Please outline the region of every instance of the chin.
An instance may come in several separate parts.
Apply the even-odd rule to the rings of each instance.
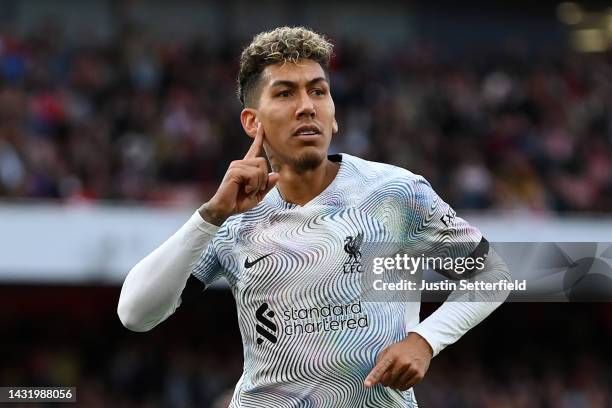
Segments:
[[[317,149],[306,149],[307,151],[303,152],[295,159],[294,164],[295,169],[298,173],[302,173],[313,170],[320,166],[323,162],[326,157],[325,152],[322,152]]]

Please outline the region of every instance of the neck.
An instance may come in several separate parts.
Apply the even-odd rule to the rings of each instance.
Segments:
[[[281,166],[278,171],[280,176],[277,187],[285,201],[302,206],[310,201],[317,196],[329,186],[337,174],[340,167],[338,163],[335,163],[325,158],[318,167],[308,171],[303,172],[299,172],[287,165]]]

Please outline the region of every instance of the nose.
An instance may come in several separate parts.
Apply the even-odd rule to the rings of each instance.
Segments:
[[[314,118],[316,114],[315,106],[308,92],[304,91],[305,92],[300,92],[300,96],[296,112],[297,119],[302,119],[303,117],[307,117]]]

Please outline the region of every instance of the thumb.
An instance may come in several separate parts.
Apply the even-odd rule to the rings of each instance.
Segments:
[[[268,174],[268,179],[266,187],[262,192],[262,197],[266,195],[272,188],[274,188],[278,181],[280,177],[280,176],[277,172],[272,172]]]
[[[274,188],[280,177],[279,173],[274,172],[272,172],[268,174],[268,180],[265,189],[261,190],[256,193],[257,200],[258,202],[264,199],[264,198],[271,189]]]

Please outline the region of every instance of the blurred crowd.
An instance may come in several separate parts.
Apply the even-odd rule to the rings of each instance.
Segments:
[[[505,357],[505,363],[494,366],[487,366],[475,354],[470,356],[473,360],[463,359],[458,363],[451,363],[446,359],[433,360],[432,367],[425,380],[415,388],[417,399],[422,406],[428,408],[451,408],[455,407],[486,408],[606,408],[612,405],[612,393],[608,379],[612,373],[595,355],[587,354],[571,357],[571,364],[559,361],[559,355],[551,359],[538,358],[537,353],[542,351],[530,350],[530,353],[520,353],[520,364],[515,358]]]
[[[444,199],[459,208],[551,212],[574,211],[603,212],[612,210],[612,58],[610,54],[581,55],[568,52],[534,55],[516,50],[452,56],[423,41],[386,49],[373,48],[356,39],[332,38],[336,45],[331,71],[332,87],[340,130],[332,143],[332,152],[345,152],[373,160],[395,164],[425,176]],[[88,39],[67,39],[58,25],[49,22],[24,35],[0,31],[0,198],[54,198],[67,202],[99,200],[124,200],[166,204],[200,203],[212,194],[230,161],[242,155],[249,143],[239,123],[240,106],[234,93],[239,53],[248,40],[195,38],[181,43],[154,38],[142,30],[128,27],[119,30],[112,41],[99,42]]]
[[[42,386],[76,386],[78,406],[93,408],[115,407],[132,408],[189,408],[193,407],[216,408],[228,408],[235,385],[241,375],[241,361],[238,349],[233,356],[228,356],[220,344],[214,349],[186,350],[179,345],[161,349],[151,346],[143,337],[139,344],[134,341],[127,342],[111,352],[107,348],[101,351],[85,353],[86,346],[69,343],[54,345],[57,349],[50,349],[49,345],[29,350],[21,369],[9,366],[4,369],[5,374],[19,373],[20,377],[4,376],[5,384],[15,384],[16,377],[24,384],[38,384]],[[511,363],[503,367],[498,363],[494,366],[487,366],[474,354],[471,359],[452,363],[445,357],[436,358],[424,381],[414,388],[420,406],[428,408],[609,408],[612,404],[612,393],[609,382],[612,371],[591,354],[571,358],[576,366],[572,372],[560,370],[558,360],[541,361],[549,366],[542,374],[526,364]],[[99,371],[93,372],[90,367],[92,360],[99,360]],[[504,377],[495,377],[496,369],[505,372]],[[535,355],[523,355],[520,359],[526,359]]]
[[[192,407],[225,408],[242,371],[242,347],[237,325],[233,298],[228,292],[212,290],[180,307],[172,317],[149,332],[133,333],[122,327],[115,314],[118,288],[69,287],[65,288],[0,288],[0,319],[3,329],[3,347],[6,352],[0,365],[0,383],[6,386],[76,386],[78,406],[93,408],[102,407],[143,408],[188,408]],[[608,349],[612,335],[612,308],[606,303],[540,304],[512,303],[503,306],[495,312],[496,318],[486,320],[457,342],[435,357],[425,378],[415,389],[420,406],[428,408],[605,408],[612,406],[612,360]],[[436,309],[434,304],[425,304],[423,310]]]

